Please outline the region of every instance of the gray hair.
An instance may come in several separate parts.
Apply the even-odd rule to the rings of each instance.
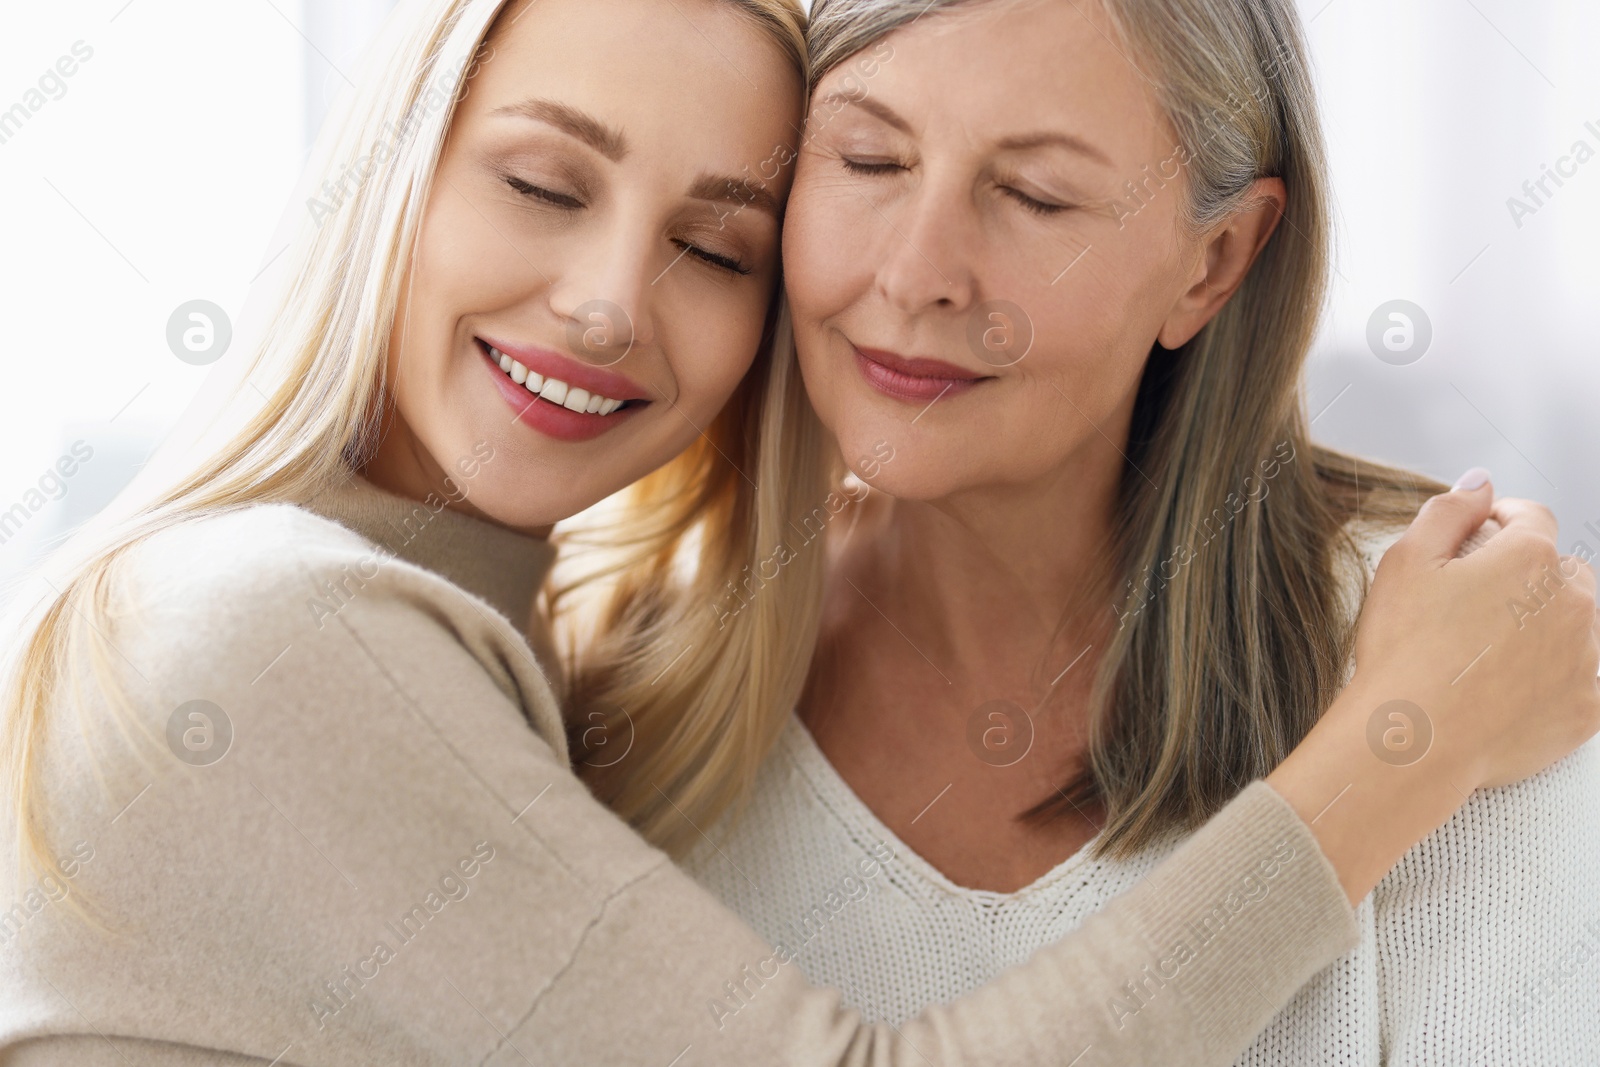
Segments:
[[[1305,735],[1340,688],[1353,643],[1353,618],[1342,605],[1343,574],[1360,559],[1344,525],[1354,516],[1403,524],[1425,496],[1446,490],[1434,480],[1311,444],[1300,377],[1325,296],[1331,229],[1325,158],[1307,49],[1292,0],[1098,0],[1176,135],[1173,157],[1124,177],[1130,203],[1182,177],[1181,220],[1198,236],[1247,205],[1256,178],[1279,177],[1288,191],[1284,215],[1240,287],[1216,316],[1177,352],[1152,345],[1136,399],[1118,503],[1117,558],[1106,584],[1130,591],[1120,627],[1097,665],[1088,754],[1079,774],[1026,815],[1041,820],[1099,803],[1106,814],[1095,855],[1126,856],[1174,832],[1198,827],[1254,778],[1267,774]],[[812,88],[843,62],[917,19],[1002,0],[816,0],[809,31]],[[1213,527],[1222,502],[1270,468],[1273,492],[1227,520],[1193,560],[1167,578],[1163,564],[1186,553],[1194,531]]]

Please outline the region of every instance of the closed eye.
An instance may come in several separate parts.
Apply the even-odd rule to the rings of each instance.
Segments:
[[[506,180],[509,186],[521,195],[547,203],[553,206],[573,211],[584,206],[582,202],[574,197],[532,184],[514,176],[507,176]]]
[[[840,161],[846,170],[851,173],[861,175],[879,175],[888,173],[892,171],[903,169],[899,164],[892,162],[853,159],[841,156]]]
[[[1050,203],[1038,200],[1012,187],[1003,187],[1003,192],[1029,211],[1042,216],[1053,216],[1069,209],[1066,205]]]
[[[673,242],[686,255],[697,258],[713,266],[737,275],[747,275],[751,274],[751,269],[744,266],[737,260],[707,250],[688,242],[682,240]]]

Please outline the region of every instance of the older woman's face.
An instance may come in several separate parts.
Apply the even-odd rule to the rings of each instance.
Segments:
[[[1205,297],[1208,248],[1178,225],[1184,179],[1173,133],[1143,77],[1094,3],[985,3],[923,18],[886,38],[872,69],[846,63],[823,79],[816,92],[784,228],[784,266],[806,386],[821,419],[836,435],[846,459],[872,454],[875,441],[892,441],[896,458],[867,479],[898,498],[933,499],[976,488],[1048,481],[1085,448],[1122,447],[1138,379],[1153,342],[1181,345],[1216,311]]]

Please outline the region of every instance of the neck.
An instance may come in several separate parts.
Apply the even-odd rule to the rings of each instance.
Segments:
[[[548,539],[554,526],[518,527],[506,524],[475,506],[461,487],[414,435],[390,405],[384,415],[379,429],[380,443],[372,458],[358,470],[359,474],[373,484],[393,494],[421,502],[431,498],[444,500],[448,509],[530,537]]]
[[[1110,443],[1098,437],[1085,453],[1037,484],[982,488],[935,501],[890,500],[845,550],[850,577],[885,616],[917,631],[906,635],[931,658],[979,678],[1024,669],[1053,676],[1089,645],[1101,646],[1112,622],[1115,506],[1123,459]]]

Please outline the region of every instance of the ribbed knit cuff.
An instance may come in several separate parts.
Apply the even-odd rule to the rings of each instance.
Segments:
[[[1134,892],[1147,891],[1145,931],[1155,952],[1150,963],[1126,990],[1134,1011],[1141,996],[1154,996],[1169,985],[1189,1006],[1200,1038],[1215,1062],[1225,1062],[1245,1048],[1306,981],[1357,944],[1356,919],[1335,870],[1323,854],[1308,825],[1272,787],[1258,779],[1184,843]]]

